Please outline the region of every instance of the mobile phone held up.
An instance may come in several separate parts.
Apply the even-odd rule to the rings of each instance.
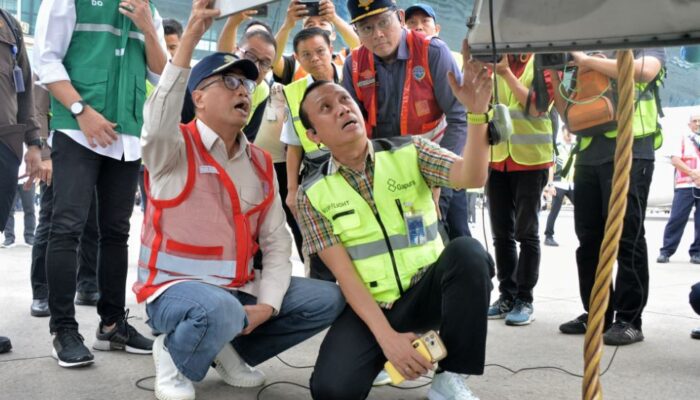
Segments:
[[[268,6],[266,5],[262,5],[251,9],[256,11],[258,12],[253,16],[256,17],[264,17],[268,16]]]
[[[433,363],[435,363],[443,359],[447,356],[447,351],[439,336],[435,331],[431,330],[426,333],[412,343],[414,348],[424,357]],[[384,367],[386,371],[392,380],[392,384],[397,385],[403,382],[405,378],[388,360]]]
[[[308,11],[307,16],[318,16],[319,14],[319,1],[317,0],[298,0],[299,3],[304,4],[306,5],[307,11]]]

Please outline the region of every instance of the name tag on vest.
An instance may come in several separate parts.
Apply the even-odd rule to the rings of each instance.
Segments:
[[[218,174],[218,173],[217,169],[213,166],[209,165],[200,165],[199,168],[199,172],[203,174]]]
[[[375,84],[376,81],[374,77],[358,82],[358,87],[363,88],[361,87],[369,86]]]

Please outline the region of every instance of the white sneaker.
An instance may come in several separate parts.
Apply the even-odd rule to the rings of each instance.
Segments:
[[[255,387],[263,385],[265,381],[265,375],[261,372],[247,365],[238,354],[230,343],[227,343],[219,353],[214,361],[215,369],[227,384],[236,387]]]
[[[445,371],[434,375],[431,387],[428,393],[428,400],[479,400],[466,385],[465,380],[461,375]]]
[[[158,400],[195,400],[195,390],[192,382],[180,373],[164,345],[165,335],[160,335],[154,340],[152,353],[154,360],[156,372],[155,385],[155,395]]]
[[[385,371],[387,370],[382,369],[375,378],[372,385],[376,387],[377,386],[384,386],[389,384],[392,382],[391,378],[387,372]]]

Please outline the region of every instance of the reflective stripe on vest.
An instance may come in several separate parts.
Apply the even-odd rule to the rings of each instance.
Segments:
[[[415,275],[436,261],[444,247],[437,230],[437,216],[431,190],[427,185],[420,171],[418,163],[418,153],[411,137],[396,137],[388,139],[371,140],[371,144],[375,150],[374,157],[372,195],[377,213],[340,173],[331,171],[327,168],[319,168],[302,183],[302,189],[313,207],[327,219],[348,253],[359,276],[376,301],[382,303],[392,302],[399,298],[410,286]],[[423,245],[409,246],[404,215],[409,212],[422,216],[426,235],[426,241]]]
[[[353,261],[359,260],[372,257],[383,254],[387,252],[387,247],[385,238],[380,240],[369,243],[346,247],[348,253]],[[405,235],[394,235],[389,237],[389,241],[393,251],[404,249],[410,247],[407,236]],[[427,240],[430,241],[435,240],[439,235],[437,222],[425,227]]]
[[[552,125],[548,112],[538,116],[531,116],[519,102],[502,77],[496,76],[498,83],[499,99],[507,105],[513,124],[513,133],[508,141],[492,147],[492,162],[501,162],[510,157],[517,163],[523,165],[537,165],[552,162],[554,151],[552,140]],[[531,88],[534,77],[534,57],[531,55],[518,81],[527,88]]]
[[[405,38],[410,57],[406,60],[405,79],[402,90],[400,117],[400,132],[401,136],[410,135],[423,135],[435,129],[441,123],[444,113],[440,107],[434,94],[432,78],[428,59],[431,37],[426,36],[419,32],[405,31]],[[378,85],[374,60],[374,55],[364,45],[352,51],[351,77],[356,96],[366,112],[365,123],[368,137],[372,137],[374,130],[377,126],[378,112],[377,101],[377,89]],[[385,99],[390,102],[395,99]]]
[[[80,23],[75,25],[74,31],[87,32],[105,32],[113,34],[120,37],[122,36],[122,30],[107,24],[96,24]],[[132,39],[136,39],[141,41],[145,43],[145,37],[143,33],[131,31],[128,33],[128,37]]]

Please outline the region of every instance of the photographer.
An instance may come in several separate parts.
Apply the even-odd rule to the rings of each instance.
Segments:
[[[348,47],[340,52],[332,54],[333,63],[342,67],[350,49],[354,49],[360,45],[360,41],[352,26],[337,15],[334,4],[332,0],[321,0],[317,2],[304,2],[297,0],[291,0],[288,7],[286,17],[276,36],[278,53],[273,65],[273,72],[275,81],[286,85],[306,76],[309,72],[304,69],[294,55],[281,55],[289,39],[289,34],[299,20],[302,20],[302,29],[319,28],[327,32],[331,43],[336,42],[336,29]]]

